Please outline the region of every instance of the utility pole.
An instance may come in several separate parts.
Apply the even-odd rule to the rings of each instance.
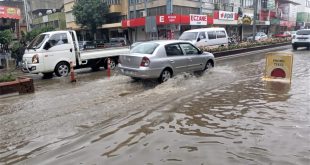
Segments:
[[[30,31],[29,18],[28,12],[27,1],[25,0],[23,0],[24,6],[25,19],[26,19],[27,32]]]
[[[253,5],[254,9],[253,18],[253,41],[255,41],[256,29],[256,20],[257,16],[258,2],[260,0],[254,0]]]

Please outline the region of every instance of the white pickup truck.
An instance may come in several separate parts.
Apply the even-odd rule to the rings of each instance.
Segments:
[[[64,31],[54,31],[43,33],[37,36],[27,47],[23,56],[23,71],[33,73],[35,74],[39,73],[43,73],[44,77],[49,78],[53,77],[53,73],[60,77],[69,75],[70,69],[70,61],[75,68],[79,68],[90,67],[94,70],[98,70],[102,66],[107,68],[107,58],[110,58],[110,65],[112,70],[117,64],[119,55],[125,54],[129,54],[129,48],[125,47],[117,47],[111,48],[80,51],[77,38],[76,32],[72,30],[68,30]]]

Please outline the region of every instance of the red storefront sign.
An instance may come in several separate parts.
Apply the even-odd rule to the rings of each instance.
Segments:
[[[160,16],[156,16],[156,24],[159,25],[177,24],[190,25],[191,19],[190,20],[190,15],[158,15]],[[144,16],[140,18],[138,18],[126,20],[122,20],[122,28],[127,28],[134,27],[145,26],[146,21]],[[213,24],[213,17],[209,16],[206,16],[202,19],[207,19],[207,24]]]
[[[19,8],[10,7],[4,6],[0,6],[0,18],[13,19],[20,19],[21,17],[21,12]]]
[[[190,22],[190,17],[187,15],[158,15],[160,16],[156,16],[156,24],[159,25],[176,24],[189,24]]]
[[[122,20],[122,26],[123,28],[134,27],[145,26],[145,17],[140,17],[142,18],[138,18],[127,20]]]

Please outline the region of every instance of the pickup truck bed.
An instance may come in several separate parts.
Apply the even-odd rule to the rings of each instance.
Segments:
[[[85,60],[96,59],[98,58],[111,57],[124,54],[129,54],[130,49],[127,47],[115,47],[111,48],[97,49],[87,50],[81,51],[80,57],[82,61]]]

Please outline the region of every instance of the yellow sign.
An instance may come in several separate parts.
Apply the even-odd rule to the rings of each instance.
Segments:
[[[270,53],[266,54],[266,58],[265,77],[267,79],[278,79],[287,80],[291,81],[292,74],[293,56],[291,53],[279,52],[272,52],[274,53]]]
[[[8,14],[11,15],[17,14],[16,13],[16,9],[14,8],[8,8],[7,11]]]
[[[242,19],[242,23],[246,25],[251,25],[252,21],[251,17],[247,16],[244,16]]]

